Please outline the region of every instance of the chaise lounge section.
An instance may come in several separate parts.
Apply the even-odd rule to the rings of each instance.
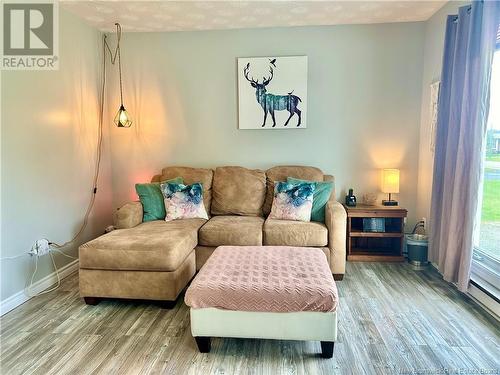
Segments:
[[[195,274],[195,256],[194,249],[197,243],[197,237],[198,229],[205,223],[205,219],[185,219],[187,220],[169,222],[157,221],[142,223],[132,228],[116,230],[87,243],[81,246],[79,250],[80,262],[80,290],[84,297],[104,297],[157,300],[175,300],[180,292]]]
[[[187,184],[202,182],[205,208],[212,216],[208,221],[204,219],[188,219],[166,222],[162,220],[143,222],[143,210],[140,202],[125,203],[114,215],[115,230],[80,246],[80,293],[87,303],[94,304],[101,298],[114,298],[171,301],[175,301],[181,292],[218,246],[292,246],[320,248],[325,254],[335,279],[341,280],[345,272],[346,214],[342,205],[336,201],[334,190],[325,209],[325,223],[313,222],[300,222],[268,219],[272,203],[275,181],[285,181],[287,177],[316,181],[334,181],[332,176],[324,175],[318,168],[302,166],[278,166],[265,171],[236,167],[219,167],[214,171],[210,169],[183,167],[166,167],[160,175],[154,176],[152,181],[157,182],[181,176]]]

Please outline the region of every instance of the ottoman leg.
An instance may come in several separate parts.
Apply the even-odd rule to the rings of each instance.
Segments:
[[[84,300],[87,305],[95,305],[99,304],[100,300],[100,298],[94,297],[84,297]]]
[[[322,355],[321,353],[322,358],[331,358],[333,357],[334,343],[335,342],[325,341],[321,341],[321,343]]]
[[[199,336],[195,337],[195,341],[196,341],[198,348],[201,353],[206,353],[210,352],[211,346],[211,341],[210,337],[202,337]]]

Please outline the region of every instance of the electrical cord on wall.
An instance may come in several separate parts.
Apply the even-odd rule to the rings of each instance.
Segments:
[[[102,83],[100,92],[99,105],[98,130],[98,138],[96,152],[96,158],[94,170],[94,174],[92,184],[92,194],[86,210],[82,224],[76,234],[69,240],[61,244],[53,241],[48,241],[53,250],[66,257],[73,259],[79,259],[63,252],[62,249],[73,243],[79,238],[86,228],[88,224],[89,217],[95,203],[96,198],[102,151],[103,127],[104,107],[106,80],[106,51],[109,51],[111,58],[111,62],[113,65],[116,59],[117,51],[119,54],[119,46],[121,35],[121,29],[118,24],[117,28],[118,34],[117,46],[114,57],[106,39],[106,35],[103,35],[102,66]],[[35,256],[34,265],[34,269],[29,284],[26,289],[26,293],[31,297],[51,292],[59,288],[61,281],[58,268],[56,266],[52,252],[49,252],[50,257],[56,273],[57,281],[56,286],[35,294],[32,293],[33,280],[38,268],[38,256]]]
[[[8,260],[15,259],[25,256],[29,255],[28,253],[25,253],[15,256],[4,257],[0,258],[0,262],[2,260]]]
[[[119,56],[119,47],[121,36],[121,26],[116,22],[117,30],[117,45],[114,56],[106,40],[107,36],[103,34],[103,51],[102,70],[103,74],[102,79],[102,83],[100,95],[100,104],[98,124],[98,141],[97,145],[95,169],[93,181],[93,192],[85,214],[83,222],[79,230],[72,239],[62,244],[48,241],[50,242],[48,243],[56,249],[60,249],[65,247],[74,242],[83,232],[88,224],[88,220],[94,204],[97,191],[97,186],[100,169],[101,156],[102,152],[102,145],[103,131],[102,127],[103,123],[104,109],[105,87],[106,83],[106,51],[109,51],[111,58],[111,62],[114,66],[118,54]],[[120,87],[121,85],[121,79],[120,81]]]
[[[55,286],[37,293],[32,293],[31,291],[34,279],[35,276],[38,269],[38,256],[35,256],[34,265],[34,270],[30,279],[30,282],[26,289],[26,293],[29,297],[33,297],[51,292],[59,288],[61,281],[58,269],[55,263],[54,257],[53,257],[52,253],[49,253],[56,275],[57,279],[57,282]]]
[[[107,36],[103,34],[102,67],[102,82],[100,94],[100,102],[98,124],[98,139],[96,153],[96,160],[92,187],[93,187],[91,198],[87,207],[82,224],[77,232],[72,239],[61,244],[49,240],[49,245],[57,252],[66,257],[74,259],[79,259],[63,252],[62,249],[75,242],[83,232],[87,226],[89,217],[95,203],[100,167],[102,152],[103,126],[106,79],[106,52],[109,51],[111,64],[115,65],[116,59],[120,60],[120,51],[121,29],[120,24],[115,23],[117,30],[117,43],[114,54],[107,42]],[[51,288],[33,295],[31,291],[35,274],[36,274],[38,266],[38,256],[36,256],[34,269],[27,291],[28,296],[41,295],[56,290],[60,285],[60,275],[51,252],[49,252],[56,274],[57,282],[55,286]],[[120,93],[122,87],[121,72],[120,70]],[[121,70],[120,63],[118,68]]]
[[[102,81],[99,102],[98,135],[96,153],[96,157],[94,169],[94,174],[92,182],[92,193],[84,215],[83,221],[77,233],[69,240],[61,244],[53,241],[47,241],[52,250],[48,252],[56,274],[57,282],[55,286],[37,293],[32,293],[34,278],[38,269],[38,261],[39,255],[34,255],[32,276],[29,279],[29,283],[26,287],[26,294],[31,297],[51,292],[59,288],[61,284],[61,278],[52,253],[54,251],[68,258],[75,259],[79,258],[64,253],[63,249],[72,244],[82,235],[88,224],[89,217],[95,204],[102,152],[103,130],[104,107],[106,80],[106,52],[108,51],[110,55],[111,64],[115,64],[116,58],[120,59],[120,50],[121,26],[116,22],[117,32],[117,44],[114,54],[107,42],[107,36],[103,34],[102,67]],[[2,260],[16,259],[31,253],[25,253],[16,256],[0,258]],[[122,84],[120,74],[120,88]]]
[[[106,80],[106,52],[109,52],[110,56],[111,64],[114,65],[117,58],[120,59],[120,50],[121,26],[116,22],[117,32],[117,45],[114,54],[107,42],[107,36],[103,34],[102,67],[102,82],[99,101],[98,136],[96,152],[96,157],[93,180],[92,181],[92,192],[90,200],[87,206],[82,224],[76,234],[69,240],[61,244],[56,242],[47,240],[50,247],[55,251],[64,256],[71,259],[79,259],[67,254],[62,249],[74,243],[82,234],[87,227],[89,218],[96,200],[97,189],[102,152],[103,130],[104,107]],[[51,292],[59,288],[61,284],[60,274],[51,251],[48,252],[56,274],[57,282],[55,286],[38,293],[33,293],[32,290],[35,276],[38,269],[38,261],[39,255],[35,255],[32,274],[29,279],[29,283],[26,287],[26,294],[31,297]],[[2,260],[16,259],[31,253],[26,253],[15,256],[0,258]],[[120,89],[122,85],[120,74]]]

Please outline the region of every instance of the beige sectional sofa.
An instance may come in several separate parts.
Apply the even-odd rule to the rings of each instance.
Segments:
[[[87,303],[96,304],[100,298],[122,298],[173,301],[210,256],[217,246],[226,245],[252,246],[259,245],[305,246],[321,248],[326,255],[335,280],[342,279],[345,272],[346,226],[346,214],[342,205],[335,200],[334,191],[325,209],[325,223],[311,222],[301,222],[266,219],[271,209],[275,181],[284,181],[288,177],[317,181],[333,180],[332,176],[324,175],[319,168],[301,166],[278,166],[265,171],[236,167],[220,167],[215,170],[185,167],[166,167],[160,175],[153,176],[152,182],[157,182],[181,176],[187,184],[202,182],[204,203],[211,217],[208,221],[203,219],[190,219],[167,222],[163,221],[142,222],[143,213],[141,202],[127,203],[116,211],[114,218],[115,230],[83,245],[79,248],[80,266],[80,293]]]

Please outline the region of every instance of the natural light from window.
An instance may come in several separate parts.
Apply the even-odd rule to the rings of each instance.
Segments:
[[[494,56],[490,93],[490,106],[487,133],[486,158],[484,164],[483,194],[482,199],[481,220],[479,236],[479,248],[500,261],[500,51],[497,51]]]
[[[490,103],[488,124],[487,128],[486,149],[484,163],[484,171],[479,210],[480,221],[475,234],[474,248],[471,279],[480,287],[497,300],[500,298],[500,49],[494,54],[490,93]]]

